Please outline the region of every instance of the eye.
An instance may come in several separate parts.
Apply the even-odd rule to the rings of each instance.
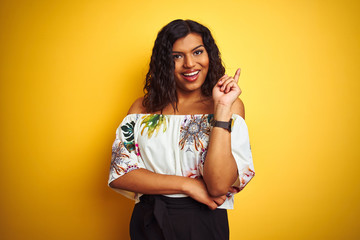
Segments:
[[[198,55],[202,54],[204,51],[202,50],[196,50],[194,53],[195,56]]]
[[[174,60],[179,59],[182,57],[181,55],[177,54],[173,54],[173,58]]]

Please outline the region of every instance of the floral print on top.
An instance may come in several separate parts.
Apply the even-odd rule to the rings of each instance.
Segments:
[[[212,128],[211,124],[213,120],[213,114],[182,115],[142,114],[131,114],[125,117],[116,132],[116,138],[113,145],[112,152],[112,158],[109,177],[109,184],[116,179],[133,170],[140,168],[144,168],[156,173],[196,178],[203,176],[203,167],[205,162],[210,135]],[[239,115],[233,114],[233,123],[231,137],[231,141],[232,153],[235,159],[239,173],[239,177],[233,186],[239,191],[243,189],[255,174],[249,140],[247,127],[243,118]],[[225,202],[219,208],[233,209],[234,196],[230,192]],[[133,199],[138,203],[140,194],[118,189],[113,189],[126,196]],[[182,194],[165,195],[171,197],[182,197],[187,196]]]
[[[128,123],[127,123],[122,126],[121,125],[121,129],[124,135],[125,139],[124,143],[125,147],[128,151],[131,151],[135,149],[134,138],[134,131],[133,133],[135,123],[136,122],[132,121]]]
[[[167,128],[167,117],[166,115],[154,114],[150,114],[142,117],[143,121],[142,119],[141,126],[142,126],[141,135],[143,135],[145,129],[147,129],[148,138],[151,138],[154,132],[156,131],[156,136],[158,133],[160,128],[163,127],[163,132],[165,132]]]
[[[188,150],[193,151],[198,151],[203,150],[208,141],[209,141],[210,129],[209,119],[207,115],[198,116],[196,115],[185,116],[185,117],[181,124],[180,133],[180,138],[179,145],[181,150],[183,150],[185,146],[189,146]]]

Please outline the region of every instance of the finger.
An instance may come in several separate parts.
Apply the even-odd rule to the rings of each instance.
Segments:
[[[222,201],[223,203],[226,199],[226,195],[224,195],[220,196],[212,199],[217,202],[221,202],[222,205]]]
[[[208,204],[206,204],[211,210],[215,210],[218,206],[214,201],[209,202]]]
[[[228,89],[228,85],[231,84],[235,84],[236,83],[234,79],[231,77],[229,78],[224,82],[222,86],[222,90]]]
[[[225,89],[227,85],[228,83],[229,85],[229,82],[234,80],[232,77],[228,76],[228,77],[223,79],[222,81],[222,85],[221,89],[222,91],[225,90]]]
[[[213,199],[216,200],[222,201],[222,202],[226,200],[226,195],[224,195],[220,196]]]
[[[240,76],[241,70],[241,68],[238,68],[234,76],[234,80],[238,83],[238,80]]]
[[[239,94],[237,95],[240,95],[242,91],[241,90],[237,83],[234,81],[230,83],[227,86],[225,91],[223,92],[227,93],[231,91],[235,91]]]
[[[220,78],[219,81],[219,82],[223,82],[223,80],[229,77],[226,73],[225,75]]]
[[[233,88],[235,88],[237,84],[234,82],[230,82],[229,85],[228,83],[224,92],[226,93],[230,92]]]
[[[226,74],[224,75],[219,79],[218,84],[220,85],[225,81],[223,80],[229,77],[229,76]]]
[[[224,202],[224,200],[220,199],[215,200],[213,201],[215,202],[217,206],[221,206]]]
[[[222,205],[225,201],[226,200],[226,196],[222,196],[222,197],[215,198],[214,201],[217,205],[218,206]]]

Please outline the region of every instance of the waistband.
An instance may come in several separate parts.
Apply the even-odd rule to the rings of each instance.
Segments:
[[[177,198],[169,197],[161,195],[142,195],[140,198],[140,202],[147,204],[153,205],[157,202],[162,202],[167,209],[192,209],[203,208],[207,208],[207,206],[199,202],[198,202],[190,197],[181,197]]]
[[[189,197],[174,198],[161,195],[141,195],[139,204],[144,204],[150,206],[144,216],[144,223],[145,227],[149,226],[155,219],[163,234],[165,240],[171,240],[176,239],[171,222],[169,218],[169,214],[168,210],[173,209],[196,209],[207,208],[207,206],[198,202],[193,199]]]

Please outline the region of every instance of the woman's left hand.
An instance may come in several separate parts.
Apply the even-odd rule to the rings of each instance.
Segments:
[[[239,86],[238,85],[238,80],[241,72],[241,68],[238,68],[234,76],[234,77],[229,76],[225,74],[223,77],[221,77],[214,87],[212,93],[215,106],[219,104],[231,107],[231,106],[239,96],[241,94],[241,90]]]

